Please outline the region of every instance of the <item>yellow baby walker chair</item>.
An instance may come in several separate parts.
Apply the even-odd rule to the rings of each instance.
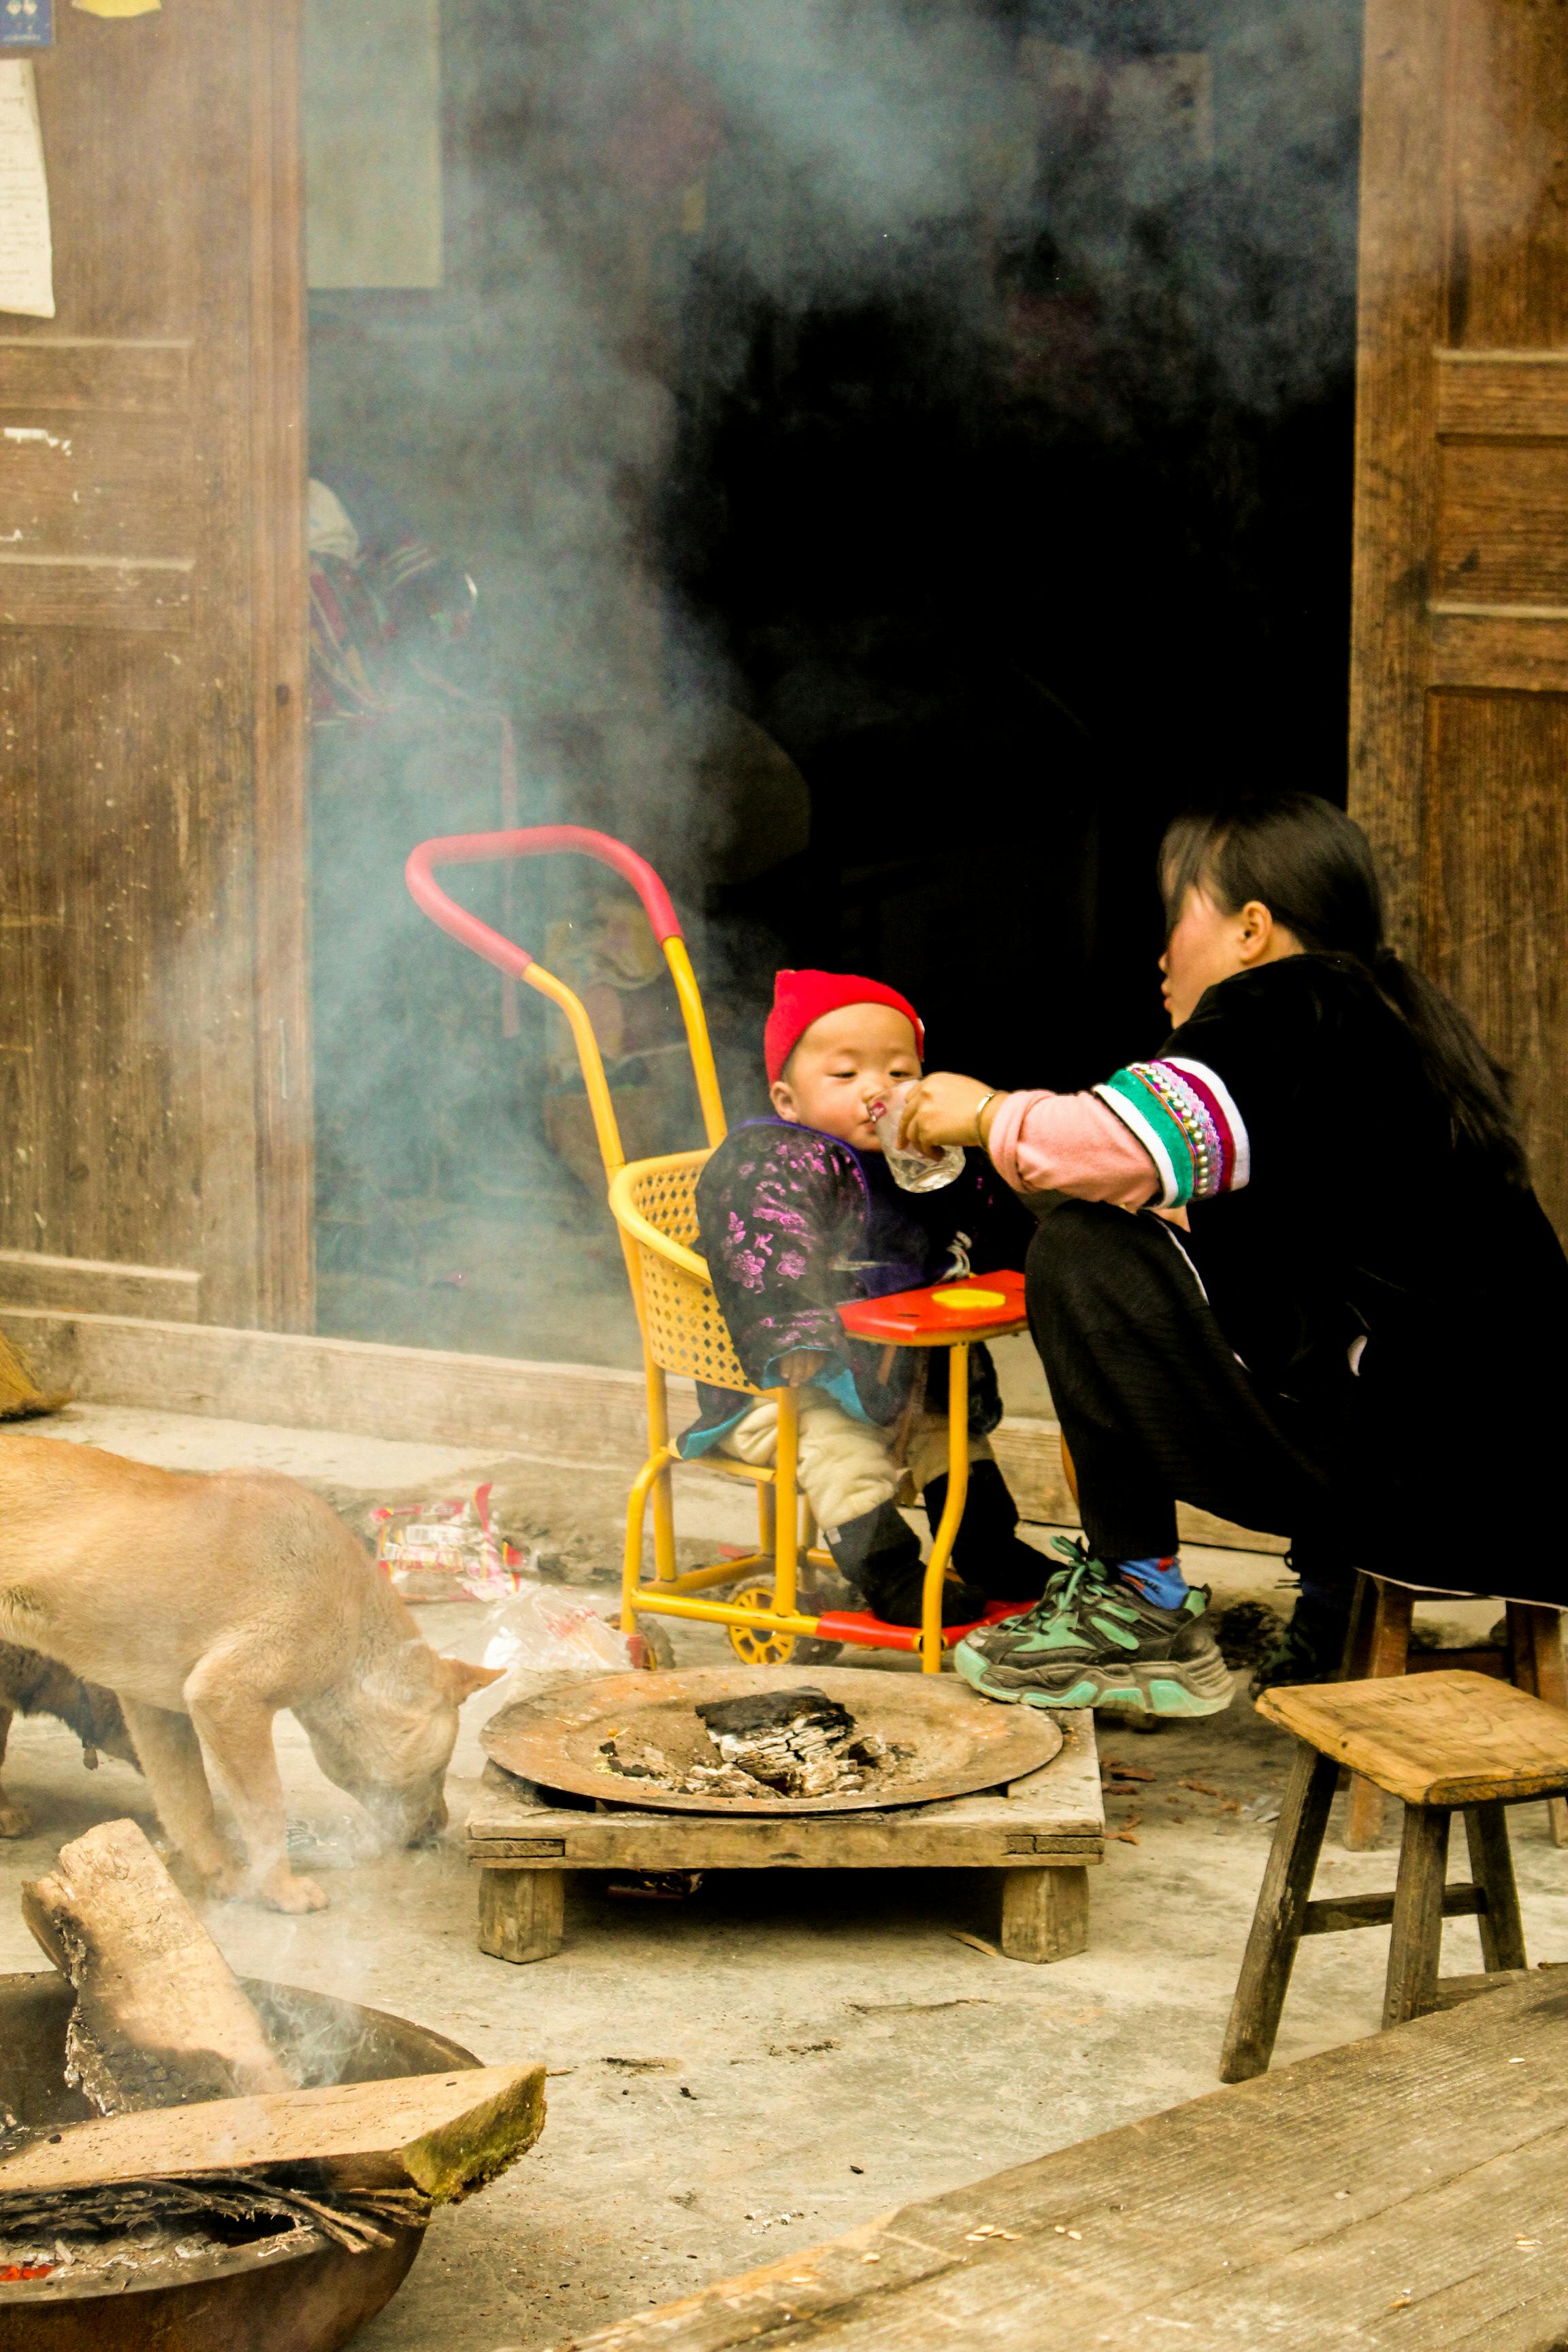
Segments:
[[[681,929],[667,890],[650,865],[614,837],[575,825],[553,825],[432,838],[413,851],[405,868],[410,895],[433,921],[505,975],[522,980],[561,1009],[575,1044],[637,1314],[645,1367],[649,1454],[629,1492],[620,1624],[629,1634],[643,1616],[724,1623],[736,1654],[750,1664],[825,1663],[847,1644],[918,1653],[923,1671],[939,1672],[944,1650],[972,1628],[941,1624],[942,1590],[963,1513],[968,1481],[968,1347],[1022,1328],[1025,1321],[1021,1275],[989,1276],[846,1306],[840,1312],[849,1332],[889,1348],[945,1346],[951,1350],[948,1490],[924,1577],[921,1625],[893,1625],[865,1612],[811,1610],[802,1589],[805,1575],[834,1568],[797,1487],[798,1398],[791,1387],[758,1391],[740,1367],[702,1257],[697,1253],[696,1181],[727,1129],[703,1007]],[[581,998],[523,950],[453,900],[434,878],[436,868],[514,860],[565,852],[585,855],[613,869],[635,889],[661,947],[678,994],[707,1141],[705,1149],[626,1162],[596,1034]],[[755,1486],[760,1526],[756,1551],[679,1570],[671,1478],[681,1459],[670,1438],[667,1376],[673,1373],[775,1401],[779,1415],[774,1465],[758,1467],[710,1451],[700,1468]],[[644,1526],[652,1501],[654,1580],[643,1580]],[[1022,1605],[996,1603],[981,1622],[996,1622]]]

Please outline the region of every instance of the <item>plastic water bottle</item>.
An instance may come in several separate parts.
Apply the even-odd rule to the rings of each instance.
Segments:
[[[894,1089],[876,1110],[874,1123],[891,1176],[900,1188],[915,1193],[931,1192],[952,1183],[963,1171],[965,1156],[962,1146],[944,1147],[934,1158],[916,1150],[899,1147],[898,1138],[904,1108],[913,1086],[912,1080]]]

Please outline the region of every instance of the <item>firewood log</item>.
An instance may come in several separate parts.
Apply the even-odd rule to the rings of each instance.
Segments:
[[[68,2075],[105,2115],[295,2088],[295,2080],[269,2042],[260,2020],[223,1957],[136,1823],[123,1820],[99,1825],[60,1850],[57,1870],[23,1888],[23,1915],[39,1944],[75,1987],[79,1997],[67,2040]]]

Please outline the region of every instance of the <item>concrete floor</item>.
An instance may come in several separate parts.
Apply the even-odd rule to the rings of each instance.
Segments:
[[[681,1906],[615,1898],[601,1882],[574,1884],[562,1956],[521,1970],[481,1956],[474,1941],[475,1889],[455,1831],[433,1854],[376,1856],[351,1804],[320,1778],[292,1719],[279,1718],[279,1747],[305,1866],[324,1877],[333,1907],[299,1921],[239,1905],[209,1907],[208,1924],[236,1967],[397,2011],[448,2032],[489,2062],[542,2056],[552,2072],[549,2124],[535,2151],[495,2188],[437,2221],[407,2286],[358,2341],[369,2352],[534,2352],[887,2210],[1206,2091],[1270,1833],[1258,1817],[1283,1778],[1285,1744],[1241,1702],[1222,1717],[1142,1736],[1102,1723],[1101,1751],[1152,1776],[1135,1798],[1112,1797],[1108,1861],[1093,1876],[1090,1950],[1044,1969],[992,1958],[952,1933],[994,1936],[997,1885],[986,1874],[717,1875]],[[155,1414],[75,1407],[38,1430],[189,1468],[260,1460],[318,1484],[355,1517],[373,1496],[498,1475],[520,1516],[554,1529],[577,1577],[613,1562],[614,1497],[544,1467],[415,1447]],[[138,1776],[111,1762],[89,1777],[62,1727],[37,1720],[15,1727],[5,1784],[34,1813],[35,1835],[0,1849],[0,1969],[39,1964],[15,1903],[16,1883],[48,1864],[61,1842],[121,1811],[153,1824]],[[1375,1933],[1314,1939],[1303,1949],[1278,2053],[1288,2060],[1375,2029],[1386,1939]],[[1542,1807],[1512,1816],[1531,1958],[1568,1958],[1568,1858],[1548,1843]],[[1187,1558],[1229,1598],[1278,1587],[1278,1560],[1210,1552]],[[436,1646],[477,1657],[488,1635],[483,1609],[445,1604],[420,1612]],[[500,1687],[469,1704],[448,1794],[459,1824],[482,1762],[477,1734]],[[1350,1856],[1330,1843],[1322,1883],[1346,1892],[1391,1884],[1393,1852]],[[710,1480],[695,1488],[694,1532],[722,1537],[732,1498]],[[721,1635],[696,1628],[675,1635],[683,1663],[727,1654]],[[1447,1930],[1447,1969],[1479,1966],[1473,1922]],[[1497,1613],[1478,1603],[1444,1616],[1455,1633]]]

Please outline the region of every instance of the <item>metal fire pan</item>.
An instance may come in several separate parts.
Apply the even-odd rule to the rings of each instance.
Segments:
[[[501,1769],[549,1790],[573,1791],[632,1810],[763,1815],[889,1810],[979,1791],[1021,1778],[1052,1759],[1063,1743],[1055,1718],[1031,1707],[1001,1706],[976,1696],[959,1678],[863,1669],[732,1667],[630,1673],[566,1684],[511,1704],[492,1717],[479,1734],[487,1753]],[[603,1770],[599,1748],[613,1734],[630,1732],[679,1765],[716,1760],[705,1727],[693,1711],[697,1703],[806,1687],[819,1689],[852,1712],[858,1725],[915,1753],[861,1791],[815,1798],[731,1799],[678,1793],[653,1781]]]
[[[264,2258],[245,2244],[183,2263],[174,2280],[140,2279],[118,2287],[101,2277],[79,2287],[65,2271],[41,2281],[0,2284],[0,2352],[335,2352],[392,2298],[420,2249],[424,2226],[395,2226],[392,2244],[353,2253],[317,2231],[304,2230],[288,2251]],[[277,2048],[295,2061],[305,2087],[330,2081],[360,2082],[478,2066],[480,2061],[446,2037],[395,2016],[297,1988],[247,1979],[243,1984]],[[83,2095],[65,2082],[66,2036],[75,2000],[68,1981],[52,1971],[0,1977],[0,2102],[29,2126],[73,2124],[94,2113]]]

